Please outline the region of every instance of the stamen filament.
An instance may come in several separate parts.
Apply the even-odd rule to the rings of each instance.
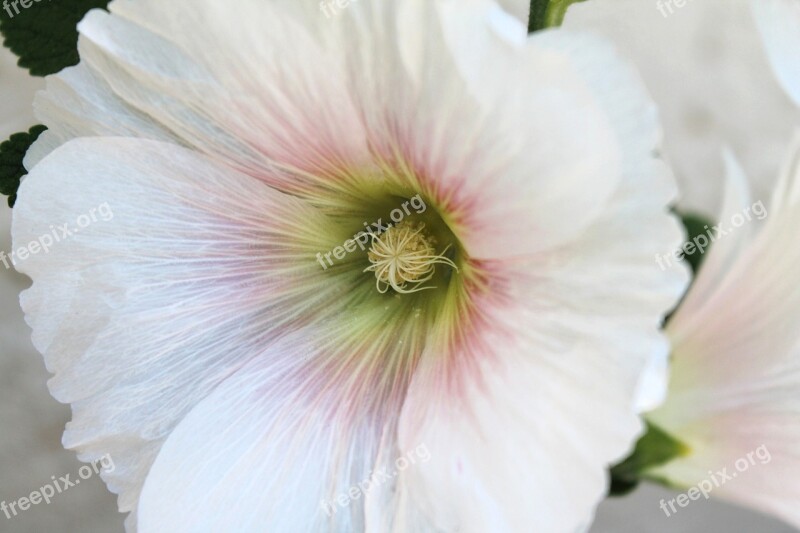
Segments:
[[[435,274],[436,265],[442,264],[458,270],[456,264],[445,255],[451,246],[446,247],[442,254],[436,254],[434,249],[435,239],[424,234],[424,225],[403,222],[379,235],[372,234],[373,243],[367,256],[372,264],[363,271],[373,271],[376,276],[376,288],[381,294],[385,294],[391,288],[400,294],[408,294],[435,288],[434,286],[422,287],[421,285],[431,280]]]

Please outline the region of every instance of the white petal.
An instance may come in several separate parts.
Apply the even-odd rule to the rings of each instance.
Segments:
[[[757,23],[766,47],[768,56],[776,76],[786,91],[796,104],[800,107],[800,61],[797,52],[800,48],[800,3],[795,0],[751,0]]]
[[[67,439],[90,455],[122,456],[127,510],[133,507],[147,467],[159,453],[141,508],[146,528],[199,523],[246,529],[260,519],[276,526],[316,526],[317,489],[304,466],[352,466],[345,476],[334,469],[323,494],[329,494],[384,459],[426,443],[442,458],[428,470],[410,471],[368,498],[364,519],[377,528],[429,531],[461,524],[466,532],[497,519],[502,524],[558,530],[585,525],[604,491],[606,467],[628,451],[640,428],[636,410],[644,372],[666,349],[657,327],[686,284],[685,271],[660,272],[652,257],[675,248],[683,237],[665,207],[675,197],[672,179],[653,155],[659,138],[654,109],[629,69],[597,40],[548,34],[526,40],[523,26],[485,0],[360,2],[330,24],[289,3],[246,0],[234,10],[211,0],[116,1],[110,16],[96,11],[82,23],[81,51],[89,69],[54,86],[52,117],[65,123],[49,143],[105,127],[121,135],[169,135],[207,157],[155,141],[73,141],[36,164],[22,191],[31,197],[19,215],[19,242],[35,237],[47,215],[69,218],[106,198],[119,202],[125,223],[110,231],[94,225],[57,258],[25,265],[37,282],[25,302],[41,346],[57,374],[52,388],[61,399],[76,401],[76,421]],[[266,346],[287,320],[312,321],[316,302],[362,296],[338,285],[319,291],[310,270],[289,277],[295,256],[332,248],[322,241],[327,222],[299,202],[259,188],[258,181],[320,201],[337,201],[354,167],[372,179],[376,161],[401,167],[397,185],[417,187],[434,200],[482,268],[490,268],[491,292],[504,295],[504,305],[478,306],[476,320],[489,317],[510,335],[482,328],[481,345],[433,353],[413,387],[399,447],[392,426],[413,367],[387,347],[409,338],[396,331],[376,344],[362,334],[393,322],[421,335],[430,327],[372,309],[364,312],[359,326],[321,337],[307,333],[319,346]],[[312,367],[294,382],[295,355],[325,353],[339,381],[363,394],[336,396],[336,381]],[[372,419],[359,409],[368,391],[383,390],[392,375],[392,401]],[[243,245],[266,237],[255,232],[260,226],[288,252],[275,263]],[[79,81],[96,74],[107,84],[86,100],[71,100],[67,90],[82,94]],[[294,477],[308,490],[275,494],[276,480]],[[360,504],[353,504],[336,525],[361,527]],[[517,488],[533,486],[535,506],[519,492],[496,492],[504,478]],[[519,468],[489,460],[524,446]],[[273,282],[253,274],[253,264],[232,265],[244,258],[263,260]],[[76,186],[63,198],[53,198],[58,172]],[[429,380],[443,378],[464,387],[445,397]],[[224,253],[222,274],[208,274],[207,254]],[[63,114],[63,102],[90,102],[87,114]],[[430,505],[419,497],[445,488],[455,495]],[[323,425],[325,408],[348,414],[340,424]],[[385,369],[385,379],[360,380],[360,370]],[[369,358],[330,357],[346,353],[341,346],[362,349]],[[135,112],[152,117],[157,126],[144,133]],[[299,511],[282,514],[267,499],[271,496]],[[265,355],[278,365],[245,373]],[[270,398],[259,385],[271,378],[280,394]],[[158,453],[164,439],[198,401],[198,405]],[[121,350],[124,364],[114,367],[104,355]],[[101,121],[104,105],[126,119]],[[287,450],[299,452],[283,464],[271,460]],[[214,499],[202,490],[206,479],[215,482]],[[286,389],[299,382],[316,396]],[[486,437],[502,428],[508,436],[491,442]],[[293,226],[303,229],[301,244],[294,243]],[[351,439],[337,449],[332,441],[345,435]],[[230,212],[236,224],[215,223]],[[311,409],[297,414],[290,399]],[[450,469],[459,457],[465,472]],[[461,485],[466,471],[476,483]],[[467,367],[450,368],[454,357]],[[429,422],[444,415],[440,429]],[[217,451],[224,441],[231,454]]]
[[[581,75],[579,67],[569,54],[525,39],[525,28],[500,10],[493,2],[474,0],[466,2],[428,2],[421,14],[422,20],[438,20],[441,28],[425,32],[424,50],[448,49],[453,57],[429,55],[413,75],[423,89],[417,99],[399,98],[393,106],[397,111],[390,125],[400,124],[400,147],[407,161],[415,163],[423,189],[440,205],[471,256],[483,258],[511,257],[534,253],[577,237],[598,215],[620,181],[620,145],[606,110]],[[609,78],[616,76],[614,59],[608,63]],[[439,117],[432,129],[429,117],[434,114]],[[375,93],[366,101],[380,101]],[[420,107],[428,111],[423,114],[413,112]]]
[[[416,469],[433,460],[424,444],[405,450],[397,449],[397,417],[427,329],[410,326],[407,317],[383,316],[374,310],[361,316],[362,327],[348,327],[334,322],[309,328],[281,339],[232,375],[190,413],[169,437],[148,477],[140,503],[141,531],[223,531],[376,531],[375,513],[382,518],[393,514],[391,503],[409,469]],[[435,531],[427,517],[417,513],[416,526],[402,530],[421,533]],[[371,499],[380,503],[371,505],[369,512],[364,508]]]
[[[738,228],[731,228],[730,221],[735,216],[741,216],[752,207],[752,202],[747,178],[732,152],[725,150],[724,155],[726,174],[726,184],[722,210],[715,225],[730,233],[712,243],[711,237],[718,233],[712,227],[705,232],[706,240],[711,246],[704,259],[700,270],[693,282],[692,287],[676,312],[671,318],[673,328],[677,331],[687,331],[695,327],[704,328],[704,321],[700,318],[711,296],[717,289],[744,249],[751,244],[753,229],[752,221]],[[693,252],[699,254],[700,250]]]
[[[766,224],[748,247],[739,253],[735,263],[724,272],[701,308],[685,313],[680,322],[669,323],[667,330],[673,342],[673,370],[667,403],[649,416],[655,423],[688,445],[692,453],[653,471],[655,475],[679,485],[695,485],[726,468],[738,477],[713,488],[712,496],[724,498],[774,514],[799,527],[800,461],[796,443],[800,441],[800,339],[797,328],[800,318],[800,248],[796,247],[797,229],[800,225],[800,195],[796,194],[800,181],[800,142],[796,142],[788,161],[780,189],[787,194],[772,211]]]
[[[402,531],[420,523],[420,516],[431,517],[430,529],[450,531],[524,530],[534,523],[539,531],[571,531],[586,525],[606,490],[606,468],[628,452],[640,428],[636,409],[658,402],[663,397],[667,343],[659,331],[664,316],[684,290],[689,276],[683,267],[662,271],[653,260],[657,253],[669,253],[683,241],[683,231],[665,207],[676,195],[670,172],[652,155],[659,138],[654,108],[628,69],[607,78],[604,65],[614,64],[613,54],[589,52],[593,39],[561,38],[559,34],[544,34],[538,38],[544,47],[567,49],[612,115],[616,134],[626,144],[623,178],[601,215],[576,240],[527,261],[481,263],[489,272],[492,298],[476,302],[477,316],[471,317],[479,326],[462,338],[456,332],[450,341],[458,346],[455,354],[427,353],[412,385],[401,422],[400,451],[425,443],[433,458],[446,457],[405,475],[396,498],[396,514],[382,517],[380,531]]]
[[[475,257],[537,251],[576,236],[596,216],[620,179],[618,149],[606,115],[567,56],[525,44],[525,29],[487,0],[433,3],[410,0],[388,4],[353,3],[343,15],[322,25],[319,11],[288,8],[282,3],[246,1],[235,11],[208,0],[166,3],[117,1],[110,6],[114,16],[95,10],[81,24],[80,50],[86,67],[51,84],[52,95],[41,98],[42,115],[62,140],[110,127],[118,134],[156,138],[168,131],[183,143],[288,192],[328,202],[331,190],[352,195],[350,180],[377,177],[376,158],[411,170],[401,185],[426,192],[442,210],[453,212],[450,224],[466,228],[465,245]],[[121,102],[110,103],[106,89],[92,91],[86,112],[73,112],[83,106],[69,105],[87,76],[99,76]],[[156,121],[149,131],[143,131],[136,116],[144,114]],[[97,109],[124,117],[98,124]],[[520,232],[528,237],[522,242],[507,242]],[[37,152],[46,152],[50,145],[43,141]],[[204,32],[189,31],[193,24]]]
[[[99,10],[91,11],[79,25],[82,66],[58,76],[40,102],[42,119],[73,136],[103,127],[123,135],[139,135],[151,138],[166,131],[186,145],[227,162],[231,166],[282,189],[307,194],[324,180],[330,187],[342,167],[363,168],[367,163],[367,147],[356,109],[349,94],[339,46],[318,41],[308,20],[319,22],[320,12],[312,10],[302,18],[297,14],[306,12],[273,2],[246,1],[235,11],[214,2],[178,0],[168,3],[114,1],[110,7],[115,16]],[[88,76],[100,79],[86,94],[83,88]],[[332,39],[333,25],[321,25],[328,29],[319,36],[323,41]],[[98,110],[108,110],[110,117],[98,125]],[[88,105],[70,106],[76,95]],[[149,118],[145,125],[136,119],[144,114]]]
[[[401,422],[400,451],[425,443],[434,459],[423,469],[411,470],[403,479],[396,497],[394,515],[383,515],[379,531],[402,531],[425,516],[441,531],[524,530],[534,523],[539,531],[572,531],[586,524],[606,490],[606,468],[629,452],[640,428],[637,412],[645,400],[659,402],[665,386],[663,372],[650,375],[652,389],[647,391],[646,371],[663,364],[669,346],[659,331],[664,315],[684,290],[688,275],[680,268],[664,272],[652,261],[658,247],[672,248],[682,241],[682,231],[662,206],[674,191],[668,174],[653,162],[641,168],[654,178],[652,185],[640,179],[642,173],[632,172],[607,213],[577,242],[531,261],[481,263],[488,270],[489,296],[472,301],[477,311],[467,318],[468,329],[440,339],[440,346],[455,346],[454,352],[429,350],[415,376]]]
[[[400,409],[427,330],[416,320],[383,311],[385,304],[379,301],[376,309],[348,306],[346,320],[317,321],[312,327],[284,336],[231,375],[177,426],[165,444],[148,477],[139,508],[142,533],[154,531],[365,531],[365,497],[393,493],[400,471],[431,459],[422,449],[401,458],[396,449],[396,430]]]
[[[184,415],[237,367],[256,355],[261,345],[289,324],[312,318],[314,307],[336,299],[327,289],[336,290],[335,278],[317,283],[322,272],[313,255],[332,246],[323,239],[330,222],[299,201],[279,193],[259,182],[175,145],[129,139],[94,139],[72,140],[39,163],[23,181],[14,213],[13,235],[17,269],[34,279],[33,287],[22,295],[22,304],[33,331],[33,341],[54,376],[49,385],[56,399],[72,403],[74,416],[64,437],[65,446],[78,449],[83,459],[95,459],[109,452],[119,467],[106,478],[113,491],[121,493],[120,506],[125,511],[135,508],[139,488],[161,442]],[[36,243],[38,253],[22,260],[19,251]],[[63,237],[62,223],[73,235]]]
[[[361,413],[366,403],[345,405],[346,397],[338,397],[334,391],[308,396],[306,379],[321,379],[321,375],[304,375],[299,372],[303,361],[317,350],[314,335],[310,333],[304,342],[282,341],[237,371],[196,407],[173,432],[163,447],[145,484],[139,509],[141,533],[168,531],[180,532],[335,531],[364,531],[360,497],[342,507],[335,499],[370,476],[382,426],[364,417],[352,420],[343,416],[348,409]],[[284,369],[264,364],[263,360],[285,360]]]
[[[456,207],[455,226],[463,225],[466,248],[472,256],[488,259],[519,256],[541,251],[578,238],[591,224],[599,222],[601,212],[612,210],[615,195],[626,188],[622,180],[652,179],[658,193],[655,200],[662,206],[675,199],[676,191],[670,177],[661,176],[653,155],[659,146],[660,132],[655,108],[636,73],[603,42],[583,35],[560,32],[539,33],[520,48],[513,39],[477,22],[472,26],[445,29],[451,48],[470,50],[469,43],[481,38],[488,48],[515,52],[519,59],[505,62],[493,60],[494,55],[456,57],[458,67],[470,84],[470,89],[485,109],[501,109],[500,98],[511,116],[495,111],[506,135],[451,144],[456,147],[478,143],[485,147],[494,167],[482,165],[483,159],[467,158],[470,167],[446,167],[436,185],[444,187]],[[560,98],[575,98],[571,103],[549,99],[552,87],[558,87]],[[521,93],[494,85],[517,78],[510,86],[525,88]],[[473,208],[459,221],[458,202]],[[571,166],[572,153],[580,153],[579,164]],[[563,111],[567,107],[583,110],[576,116]],[[485,21],[488,17],[476,9],[475,19]],[[553,139],[557,146],[542,143],[543,138]],[[549,108],[560,111],[550,120]],[[530,116],[540,117],[531,125]],[[524,144],[527,138],[537,146]],[[492,139],[504,139],[498,144]]]
[[[457,342],[455,353],[427,352],[410,389],[401,420],[399,447],[402,452],[424,444],[433,459],[423,467],[406,472],[393,515],[386,514],[380,531],[404,531],[404,524],[419,515],[428,516],[436,530],[465,532],[523,531],[535,524],[537,532],[573,531],[589,520],[607,488],[606,468],[629,451],[641,428],[633,405],[636,386],[642,369],[642,359],[623,347],[635,345],[647,353],[666,348],[654,327],[648,335],[608,325],[569,322],[523,306],[482,314],[478,320],[493,324]],[[591,327],[610,327],[603,337]],[[560,327],[562,335],[552,334]]]
[[[35,102],[37,118],[50,127],[27,152],[25,162],[26,168],[30,169],[54,149],[73,138],[89,136],[127,136],[174,142],[178,142],[176,137],[149,117],[126,104],[116,96],[99,74],[84,62],[76,66],[65,69],[58,74],[47,78],[47,90],[38,93]]]
[[[506,10],[521,21],[527,27],[530,11],[530,7],[531,3],[530,0],[499,0],[499,4]]]
[[[644,369],[635,394],[636,399],[634,405],[637,412],[645,413],[654,409],[661,405],[666,400],[669,375],[669,349],[665,346],[661,353],[654,352],[648,364]]]
[[[589,36],[559,30],[536,34],[533,39],[545,47],[551,47],[569,54],[608,114],[622,149],[623,182],[606,206],[607,213],[579,241],[590,254],[618,253],[633,265],[631,250],[639,246],[650,251],[653,264],[658,262],[657,257],[670,256],[682,241],[683,229],[676,220],[663,216],[664,206],[676,201],[677,192],[670,169],[653,154],[660,152],[661,130],[656,109],[636,72],[617,57],[609,46]],[[639,383],[636,404],[642,412],[661,404],[666,394],[667,374],[667,351],[658,349],[651,354]],[[689,278],[684,265],[677,265],[660,280],[657,272],[650,272],[646,277],[653,287],[648,290],[658,293],[658,285],[662,282],[665,296],[660,305],[670,306],[669,295],[680,294]],[[632,279],[610,273],[606,283],[612,285],[630,283]],[[618,258],[596,257],[594,264],[608,264]],[[643,255],[636,255],[642,274],[647,272]],[[648,228],[642,234],[635,231],[637,224],[641,229]],[[597,243],[606,250],[595,250]],[[574,247],[576,255],[583,252]]]
[[[590,374],[605,371],[605,366],[574,364],[577,353],[561,353],[564,363],[555,363],[556,354],[545,363],[542,351],[538,352],[539,364],[510,361],[521,349],[535,347],[519,345],[513,353],[507,353],[508,367],[501,369],[482,368],[483,379],[464,389],[461,397],[449,402],[431,393],[443,383],[416,383],[411,389],[400,449],[408,449],[424,442],[434,459],[423,468],[410,471],[407,476],[409,498],[433,518],[435,526],[445,531],[479,532],[490,531],[523,531],[534,525],[541,532],[572,531],[588,519],[608,488],[604,466],[621,457],[640,430],[635,416],[621,416],[631,399],[620,392],[614,380],[602,381]],[[568,371],[566,361],[573,361],[574,368],[582,367],[581,371]],[[498,347],[512,348],[499,342]]]

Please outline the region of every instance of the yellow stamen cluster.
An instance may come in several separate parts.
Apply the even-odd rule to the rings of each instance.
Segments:
[[[436,264],[444,264],[457,269],[453,261],[443,255],[437,255],[434,247],[436,242],[434,238],[425,234],[424,225],[404,221],[396,226],[391,227],[379,235],[372,234],[372,245],[367,255],[371,264],[364,272],[373,271],[377,279],[376,286],[380,293],[386,293],[390,287],[400,294],[408,294],[435,287],[421,287],[422,284],[433,278]]]

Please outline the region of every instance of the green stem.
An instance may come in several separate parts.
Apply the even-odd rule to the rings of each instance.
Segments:
[[[561,25],[567,10],[570,4],[585,0],[531,0],[531,5],[528,28],[529,33],[551,27],[556,27]]]

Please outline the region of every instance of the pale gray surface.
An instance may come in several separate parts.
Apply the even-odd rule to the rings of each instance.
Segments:
[[[679,512],[667,517],[659,507],[661,499],[669,500],[676,497],[677,493],[655,486],[642,486],[630,496],[606,501],[599,509],[596,521],[590,533],[792,533],[796,530],[771,518],[714,500],[700,500],[691,502],[687,507],[678,509]]]

